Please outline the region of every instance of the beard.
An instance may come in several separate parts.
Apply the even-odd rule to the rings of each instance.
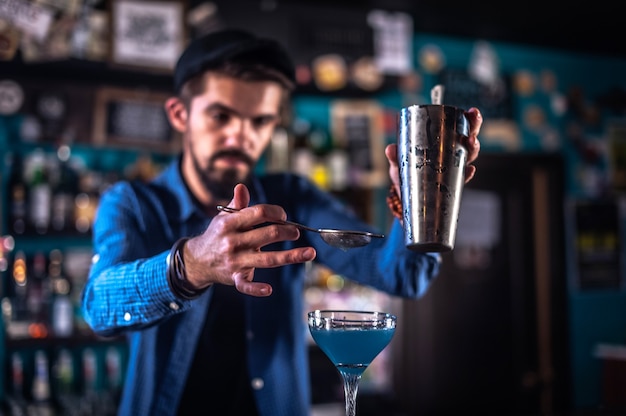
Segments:
[[[194,154],[192,153],[193,166],[204,187],[212,194],[214,198],[224,200],[231,200],[233,196],[233,188],[239,183],[248,183],[254,166],[254,161],[246,154],[238,150],[223,150],[213,155],[210,160],[207,168],[203,169]],[[242,174],[236,169],[232,168],[221,170],[215,169],[215,161],[221,157],[238,158],[248,166],[248,174]]]

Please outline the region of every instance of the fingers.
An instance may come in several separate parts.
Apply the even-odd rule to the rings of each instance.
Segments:
[[[237,184],[234,189],[234,194],[233,198],[228,205],[234,208],[240,209],[244,208],[248,206],[250,201],[250,194],[248,188],[243,184]]]
[[[483,121],[482,115],[478,109],[472,106],[465,114],[470,124],[469,136],[465,141],[465,145],[468,151],[468,153],[465,171],[465,183],[468,183],[474,176],[476,172],[476,167],[470,164],[477,159],[480,149],[480,144],[478,137]]]
[[[465,168],[465,183],[468,183],[474,176],[476,171],[476,167],[472,165],[467,165]]]
[[[474,108],[469,109],[465,114],[470,124],[469,136],[466,142],[468,152],[468,156],[467,163],[472,163],[478,156],[480,149],[480,143],[478,139],[478,135],[483,122],[482,114],[480,112],[477,108],[473,107]]]
[[[470,164],[476,160],[480,151],[480,142],[477,137],[478,136],[473,135],[468,137],[465,142],[465,145],[468,151],[467,160],[466,164]]]
[[[249,265],[258,268],[271,268],[280,267],[289,264],[303,263],[308,261],[312,261],[316,256],[316,250],[311,247],[304,247],[281,251],[265,252],[257,252],[251,258]]]
[[[271,285],[263,282],[255,282],[251,280],[253,274],[236,273],[234,276],[234,284],[237,290],[242,293],[247,295],[259,297],[265,297],[271,295],[273,289]]]
[[[470,124],[470,129],[469,136],[478,136],[478,134],[482,125],[483,121],[482,115],[480,111],[476,107],[472,107],[465,114]]]
[[[287,250],[271,251],[262,251],[263,247],[276,242],[295,240],[300,237],[300,230],[292,225],[272,224],[265,223],[284,220],[287,216],[283,208],[277,205],[261,204],[250,206],[250,193],[244,185],[237,185],[234,190],[234,196],[228,205],[241,210],[234,213],[221,213],[215,217],[203,235],[199,237],[203,242],[200,249],[194,257],[200,259],[202,267],[195,267],[191,269],[203,275],[205,280],[214,283],[233,285],[242,293],[254,296],[269,296],[273,292],[270,283],[254,282],[254,271],[258,268],[273,268],[291,264],[308,262],[316,258],[316,251],[311,247],[300,247]]]
[[[385,149],[385,154],[389,163],[389,173],[390,179],[392,183],[396,188],[396,192],[400,193],[400,189],[399,170],[397,156],[397,144],[393,143],[387,145]]]
[[[254,273],[254,269],[259,268],[278,267],[286,264],[299,263],[313,260],[317,254],[313,248],[308,247],[278,252],[261,252],[257,253],[257,258],[252,261],[251,267],[245,267],[250,272],[237,272],[233,274],[234,285],[239,292],[249,295],[259,297],[263,297],[270,296],[273,290],[270,284],[263,282],[257,282],[253,281]]]
[[[248,231],[254,229],[263,231],[255,235],[260,239],[264,239],[267,245],[271,242],[280,241],[280,239],[293,240],[299,238],[299,233],[296,227],[284,225],[276,226],[269,225],[261,227],[258,227],[265,223],[287,220],[286,212],[280,206],[268,204],[259,204],[251,206],[247,206],[250,200],[238,200],[241,202],[235,202],[236,196],[231,203],[234,204],[245,204],[239,207],[240,211],[235,213],[226,213],[224,219],[225,223],[231,231]],[[275,236],[279,240],[266,240],[281,230],[293,231],[287,234],[282,233]]]
[[[389,144],[385,147],[385,154],[388,160],[391,165],[396,165],[397,167],[397,144],[393,143]]]

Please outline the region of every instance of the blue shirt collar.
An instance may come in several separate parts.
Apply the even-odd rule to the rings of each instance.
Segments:
[[[178,211],[179,215],[178,220],[183,223],[195,214],[201,217],[205,216],[204,211],[192,195],[182,176],[181,167],[182,156],[178,156],[156,179],[155,182],[160,184],[169,189],[178,201],[180,208]],[[251,197],[250,205],[267,202],[267,198],[260,181],[256,175],[252,176],[250,189]]]

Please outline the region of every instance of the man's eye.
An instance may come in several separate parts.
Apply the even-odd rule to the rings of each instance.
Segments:
[[[274,121],[275,118],[271,116],[264,116],[262,117],[258,117],[253,119],[253,123],[255,127],[262,127],[266,126],[270,124]]]
[[[212,120],[216,122],[221,124],[225,124],[230,120],[230,116],[226,113],[218,112],[210,114]]]

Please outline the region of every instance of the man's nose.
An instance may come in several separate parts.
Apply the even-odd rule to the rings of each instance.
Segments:
[[[246,138],[250,133],[250,123],[246,119],[240,118],[233,118],[229,124],[226,133],[226,138],[227,144],[234,146],[240,146],[245,142]]]

